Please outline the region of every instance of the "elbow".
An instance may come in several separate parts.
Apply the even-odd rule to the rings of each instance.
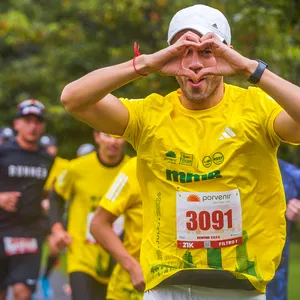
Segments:
[[[70,114],[74,114],[75,113],[77,109],[76,102],[76,97],[75,95],[77,94],[74,86],[72,83],[69,83],[63,90],[61,96],[61,101],[65,108]]]

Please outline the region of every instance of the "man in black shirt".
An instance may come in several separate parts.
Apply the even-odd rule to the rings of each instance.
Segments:
[[[45,108],[41,103],[35,100],[25,100],[18,107],[16,119],[14,121],[14,128],[17,133],[15,141],[9,141],[0,145],[0,267],[0,300],[5,299],[7,287],[13,286],[14,299],[30,299],[31,295],[35,288],[40,266],[42,241],[48,233],[48,223],[41,208],[41,201],[43,198],[43,188],[53,163],[54,158],[39,146],[39,140],[44,131],[45,127],[44,112]]]

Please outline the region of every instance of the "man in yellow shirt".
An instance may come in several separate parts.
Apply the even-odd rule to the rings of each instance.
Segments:
[[[139,55],[138,47],[135,47],[136,58],[117,65],[99,69],[67,85],[64,89],[61,98],[67,110],[77,118],[102,131],[121,136],[131,143],[137,152],[137,174],[142,194],[144,222],[140,259],[146,286],[145,299],[227,299],[265,299],[266,286],[273,277],[280,260],[286,233],[284,193],[276,155],[280,141],[300,143],[300,88],[276,75],[266,68],[266,63],[244,57],[231,47],[230,27],[225,17],[220,11],[204,5],[194,5],[177,12],[169,24],[168,41],[169,46],[153,54]],[[141,77],[153,73],[176,77],[181,88],[166,95],[152,94],[143,99],[119,99],[110,93],[122,86]],[[224,83],[224,76],[239,76],[258,86],[245,89]]]
[[[107,300],[114,300],[125,299],[128,300],[141,300],[143,296],[141,292],[143,292],[145,287],[141,268],[139,262],[142,233],[142,201],[138,181],[136,175],[136,157],[130,160],[120,171],[106,194],[102,199],[91,223],[91,233],[100,244],[119,262],[115,267],[108,285]],[[116,219],[122,215],[125,217],[124,228],[124,239],[123,244],[113,229],[113,225]]]
[[[88,299],[86,300],[105,299],[106,293],[106,289],[112,267],[112,261],[110,256],[94,239],[89,230],[90,223],[95,212],[99,202],[105,193],[109,185],[121,168],[129,159],[128,155],[124,155],[124,140],[115,138],[104,133],[95,131],[94,137],[98,147],[97,151],[75,159],[70,162],[66,171],[59,175],[55,184],[53,193],[51,195],[50,216],[53,236],[52,243],[60,249],[69,244],[67,252],[67,271],[69,275],[72,294],[72,299],[76,300]],[[62,223],[62,217],[64,209],[64,200],[70,200],[67,231],[64,230]]]

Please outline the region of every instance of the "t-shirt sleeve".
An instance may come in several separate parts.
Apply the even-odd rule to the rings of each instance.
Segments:
[[[118,217],[123,214],[126,210],[134,204],[136,200],[139,195],[139,187],[138,182],[136,176],[136,163],[129,161],[120,171],[113,182],[105,195],[101,200],[99,204],[103,208]]]
[[[69,164],[68,168],[67,168],[60,173],[57,177],[54,186],[54,190],[62,197],[67,201],[68,200],[69,200],[72,194],[73,186],[73,180],[74,174],[73,174],[71,166]]]
[[[57,177],[63,170],[67,168],[68,160],[63,159],[59,158],[55,158],[53,165],[51,169],[48,177],[46,182],[44,186],[44,190],[49,191],[51,190],[54,184]]]
[[[119,98],[128,110],[129,114],[129,120],[125,131],[122,137],[126,140],[132,145],[135,150],[137,150],[140,142],[141,134],[143,127],[145,115],[144,110],[144,99],[131,99]]]
[[[276,118],[283,109],[274,99],[267,94],[261,90],[257,88],[253,88],[252,90],[256,108],[256,111],[260,121],[263,130],[267,136],[272,145],[279,145],[283,141],[277,134],[274,129],[274,122]]]

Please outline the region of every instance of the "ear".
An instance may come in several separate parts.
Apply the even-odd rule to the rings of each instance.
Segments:
[[[18,132],[20,128],[21,124],[20,125],[20,121],[21,120],[17,119],[13,121],[13,126],[16,132],[17,131]]]

